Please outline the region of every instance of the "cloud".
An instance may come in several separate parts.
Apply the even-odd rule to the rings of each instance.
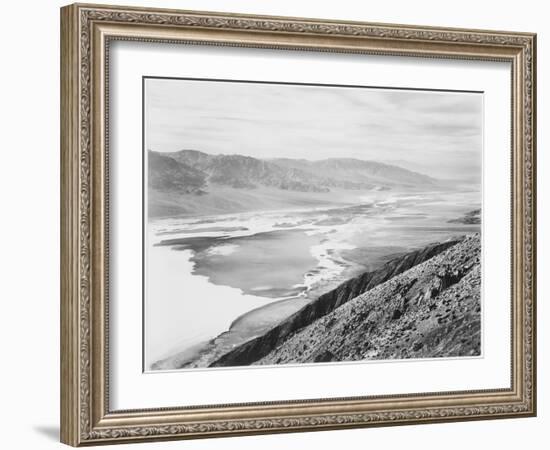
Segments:
[[[186,147],[213,153],[236,153],[262,158],[282,157],[312,159],[335,157],[351,157],[361,159],[407,161],[412,165],[426,167],[429,175],[450,178],[472,178],[472,172],[481,172],[483,95],[478,93],[444,92],[380,89],[356,87],[335,87],[189,80],[147,79],[146,84],[146,147],[160,151],[175,151]]]

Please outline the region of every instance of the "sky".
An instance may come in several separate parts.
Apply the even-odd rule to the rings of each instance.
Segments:
[[[261,158],[302,158],[312,160],[343,157],[391,163],[441,179],[460,180],[479,180],[481,175],[482,130],[483,116],[483,93],[441,92],[354,87],[311,86],[169,79],[147,79],[145,85],[145,109],[146,149],[164,152],[192,149],[214,154],[238,154]]]

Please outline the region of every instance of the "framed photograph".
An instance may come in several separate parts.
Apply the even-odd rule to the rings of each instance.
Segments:
[[[75,4],[61,9],[61,265],[61,441],[74,446],[98,444],[532,416],[536,414],[535,263],[536,259],[535,166],[536,36],[530,33],[443,28]]]

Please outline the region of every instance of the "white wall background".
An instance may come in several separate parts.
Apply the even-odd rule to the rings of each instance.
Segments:
[[[1,447],[9,449],[41,449],[58,448],[59,376],[59,112],[59,7],[65,3],[56,0],[26,1],[3,4],[1,32],[2,68],[0,75],[0,193],[2,217],[0,224],[0,343],[0,383]],[[545,149],[548,139],[544,125],[550,120],[550,95],[545,80],[550,78],[548,15],[545,2],[526,0],[521,2],[465,0],[459,2],[388,0],[383,2],[280,0],[180,0],[146,1],[132,0],[133,5],[384,22],[539,32],[538,47],[539,199],[545,200],[550,182],[550,161]],[[537,418],[340,431],[150,444],[142,444],[144,449],[181,448],[196,450],[216,449],[335,448],[390,448],[455,449],[491,447],[505,449],[544,448],[550,422],[550,394],[547,383],[550,357],[548,346],[550,333],[544,322],[550,319],[550,308],[545,301],[549,287],[545,282],[550,250],[547,230],[550,216],[546,202],[539,200],[538,238],[539,270],[539,414]]]

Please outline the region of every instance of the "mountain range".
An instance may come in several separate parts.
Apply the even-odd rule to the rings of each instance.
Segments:
[[[266,196],[277,205],[281,203],[311,201],[303,194],[324,194],[342,190],[381,190],[397,188],[426,188],[435,186],[439,183],[431,177],[393,165],[349,158],[334,158],[313,161],[287,158],[261,159],[240,155],[214,155],[194,150],[183,150],[175,152],[164,153],[148,150],[149,216],[202,212],[201,205],[209,213],[236,211],[247,207],[255,209],[258,195],[268,192]]]

